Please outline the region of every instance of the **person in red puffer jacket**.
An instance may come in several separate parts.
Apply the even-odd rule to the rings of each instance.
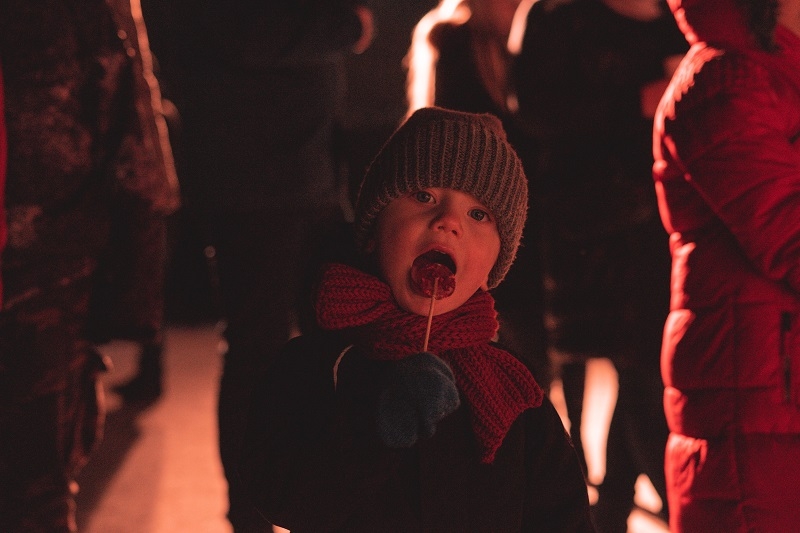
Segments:
[[[692,47],[675,74],[661,102],[654,127],[654,174],[663,223],[669,233],[673,259],[671,311],[665,327],[661,368],[665,384],[664,406],[671,432],[666,451],[666,472],[672,532],[797,532],[800,516],[796,500],[800,487],[800,139],[800,0],[670,0],[671,9]]]

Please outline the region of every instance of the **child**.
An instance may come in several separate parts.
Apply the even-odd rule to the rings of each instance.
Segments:
[[[492,342],[498,327],[492,299],[487,290],[499,284],[512,264],[520,240],[527,209],[527,183],[520,163],[496,117],[426,107],[413,114],[388,141],[367,171],[356,208],[355,237],[363,265],[328,264],[323,270],[314,305],[322,332],[293,339],[277,358],[255,396],[240,472],[256,507],[272,523],[297,533],[352,532],[591,532],[586,488],[578,460],[556,412],[524,365]],[[454,292],[433,303],[416,282],[419,264],[440,263],[453,274]],[[422,350],[431,305],[433,309],[428,351]]]

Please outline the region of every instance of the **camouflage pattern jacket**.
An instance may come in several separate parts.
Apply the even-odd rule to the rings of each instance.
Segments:
[[[126,196],[145,203],[154,214],[166,214],[175,210],[178,204],[177,182],[160,106],[160,96],[152,72],[152,61],[144,34],[140,10],[126,0],[47,0],[32,3],[25,0],[5,0],[0,8],[0,50],[5,86],[5,109],[8,138],[8,160],[5,199],[9,236],[2,258],[2,274],[5,287],[4,310],[54,287],[68,285],[91,274],[107,240],[115,197]]]

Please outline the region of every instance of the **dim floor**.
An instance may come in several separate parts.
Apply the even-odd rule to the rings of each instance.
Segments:
[[[79,478],[78,521],[80,533],[230,533],[231,529],[225,520],[226,488],[217,451],[216,400],[224,345],[216,325],[185,327],[171,327],[167,330],[165,361],[165,393],[159,401],[145,409],[136,409],[123,405],[114,393],[107,394],[109,413],[104,440]],[[587,412],[584,418],[595,422],[585,429],[591,474],[602,476],[603,436],[615,395],[613,367],[598,360],[590,367],[587,377]],[[115,368],[104,377],[108,386],[126,381],[136,370],[136,347],[129,343],[115,342],[101,348],[112,360]],[[629,533],[669,533],[665,525],[641,511],[634,511],[629,520]],[[644,477],[637,493],[638,503],[645,508],[659,505]],[[559,388],[557,383],[553,389],[553,402],[560,407]]]

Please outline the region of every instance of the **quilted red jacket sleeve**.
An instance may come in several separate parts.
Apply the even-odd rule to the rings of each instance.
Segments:
[[[774,73],[747,56],[735,56],[727,51],[728,57],[706,63],[695,77],[695,85],[704,87],[702,91],[689,91],[675,106],[684,108],[683,120],[674,122],[666,121],[667,141],[674,144],[681,156],[682,170],[707,207],[703,209],[696,203],[674,203],[671,221],[673,231],[690,232],[704,226],[711,217],[717,216],[732,234],[752,265],[767,279],[787,282],[796,292],[800,292],[800,172],[799,148],[787,132],[797,120],[796,105],[800,105],[797,94],[780,94],[781,85],[773,84]],[[787,104],[775,105],[776,100]]]

